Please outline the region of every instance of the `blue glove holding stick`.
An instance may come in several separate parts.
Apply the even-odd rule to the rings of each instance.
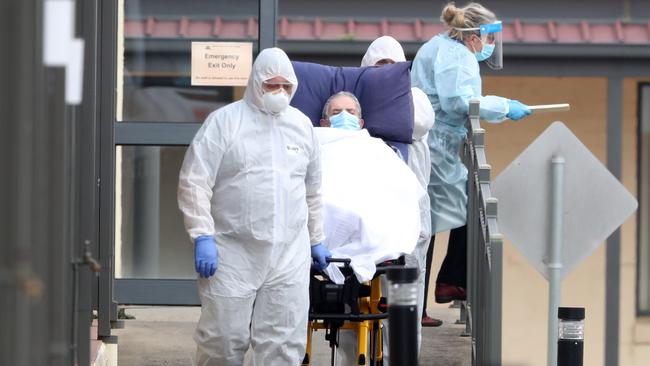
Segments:
[[[522,119],[527,116],[531,114],[532,112],[528,106],[516,100],[508,100],[509,111],[506,117],[512,120],[516,121]]]

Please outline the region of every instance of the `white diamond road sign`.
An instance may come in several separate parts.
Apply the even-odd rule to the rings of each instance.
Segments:
[[[492,184],[493,195],[498,198],[498,220],[500,230],[523,254],[538,271],[548,280],[550,275],[546,264],[550,245],[551,197],[551,160],[555,155],[565,158],[563,205],[563,226],[561,260],[563,266],[561,274],[562,279],[590,254],[637,209],[637,200],[625,188],[562,122],[554,122],[500,174]]]

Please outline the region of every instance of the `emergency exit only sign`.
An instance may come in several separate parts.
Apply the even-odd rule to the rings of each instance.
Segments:
[[[252,43],[248,42],[192,42],[191,63],[191,85],[196,86],[246,86],[248,81],[252,66]]]

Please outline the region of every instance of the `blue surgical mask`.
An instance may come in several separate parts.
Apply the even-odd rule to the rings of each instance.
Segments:
[[[483,61],[489,58],[492,54],[495,48],[495,44],[483,44],[482,51],[478,52],[475,52],[474,54],[476,58],[479,62]]]
[[[328,117],[332,128],[335,128],[351,130],[359,130],[360,128],[359,118],[356,116],[347,112],[348,111],[343,111],[338,114]]]

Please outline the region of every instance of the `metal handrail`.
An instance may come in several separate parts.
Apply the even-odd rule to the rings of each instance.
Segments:
[[[503,238],[499,231],[497,220],[497,199],[491,195],[490,181],[491,175],[491,167],[487,161],[485,149],[485,130],[481,128],[479,120],[479,101],[473,100],[470,104],[467,126],[468,133],[461,158],[468,171],[467,192],[468,196],[467,219],[467,300],[466,304],[467,312],[466,330],[472,341],[472,365],[501,365],[502,305],[502,272]]]

